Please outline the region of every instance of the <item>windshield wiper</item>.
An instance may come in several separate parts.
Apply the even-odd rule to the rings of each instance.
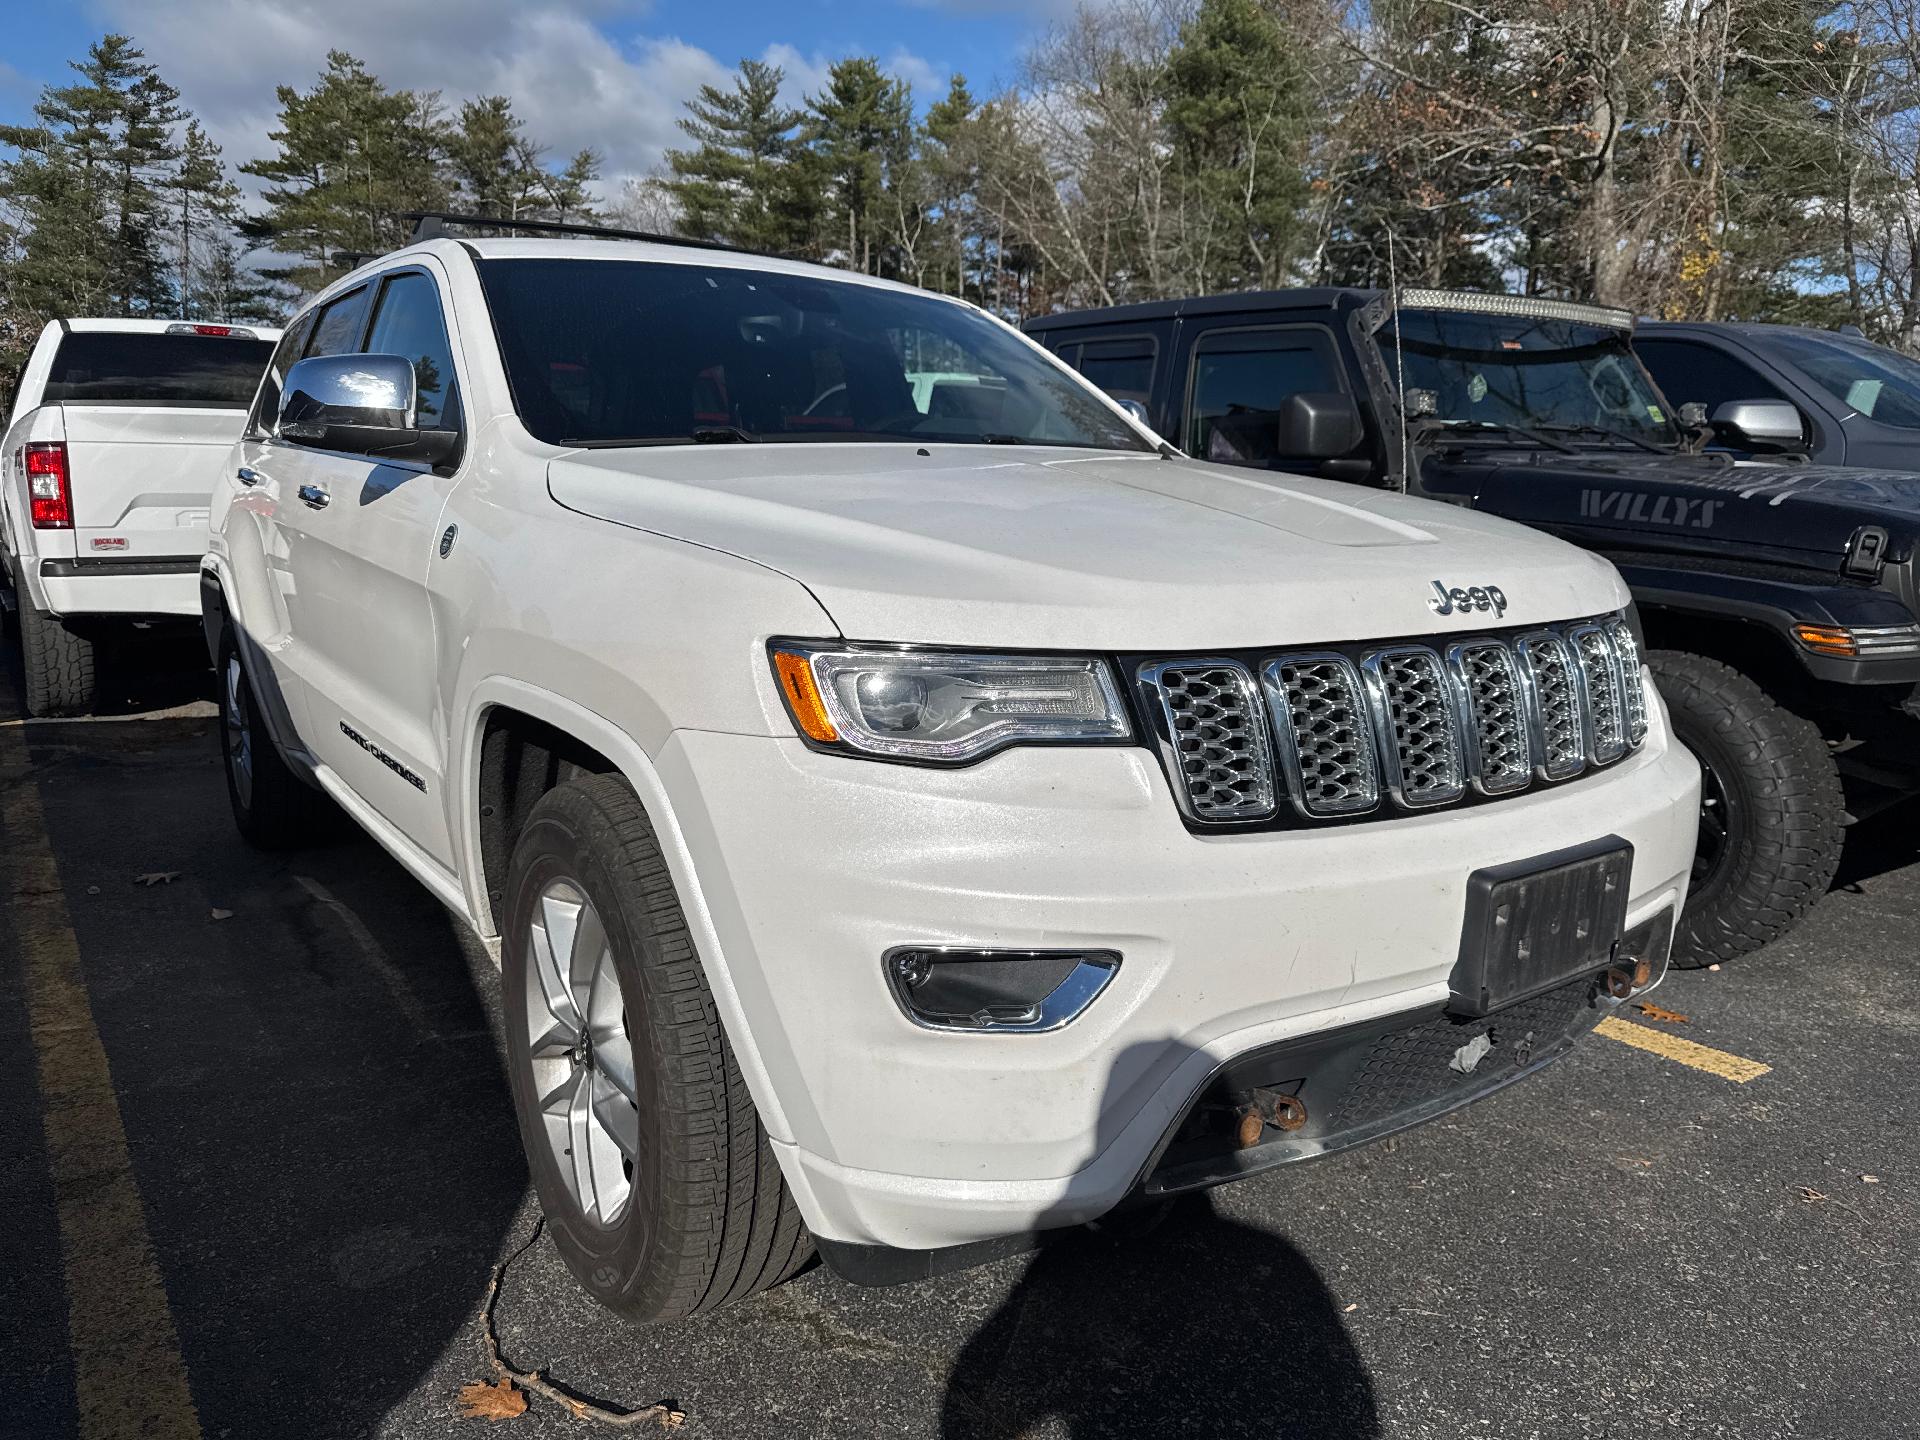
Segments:
[[[1458,421],[1443,421],[1436,421],[1434,428],[1450,432],[1467,430],[1483,432],[1495,432],[1511,434],[1541,446],[1569,455],[1578,454],[1572,447],[1539,430],[1512,423],[1480,420]]]
[[[1665,448],[1657,443],[1624,430],[1618,430],[1593,424],[1577,424],[1573,425],[1555,425],[1542,428],[1556,434],[1567,434],[1571,435],[1590,434],[1609,439],[1624,441],[1641,449],[1658,454],[1668,453]]]

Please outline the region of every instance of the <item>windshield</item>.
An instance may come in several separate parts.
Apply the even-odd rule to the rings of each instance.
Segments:
[[[274,346],[272,341],[231,336],[175,335],[155,332],[71,331],[63,336],[52,360],[41,403],[118,404],[181,408],[196,407],[245,409],[252,400]]]
[[[1376,339],[1390,376],[1403,367],[1406,390],[1430,390],[1437,399],[1436,421],[1451,426],[1513,426],[1580,439],[1580,431],[1611,432],[1643,442],[1673,444],[1679,438],[1648,375],[1630,349],[1627,332],[1559,319],[1438,311],[1401,311],[1397,338],[1391,321]]]
[[[1906,429],[1920,429],[1920,363],[1896,352],[1862,341],[1784,333],[1768,337],[1767,343],[1778,348],[1814,382],[1852,410],[1885,425]]]
[[[730,440],[1011,443],[1145,450],[1149,444],[1089,389],[986,316],[957,303],[879,287],[730,267],[600,260],[484,259],[479,267],[518,415],[533,435],[555,444],[614,445]]]

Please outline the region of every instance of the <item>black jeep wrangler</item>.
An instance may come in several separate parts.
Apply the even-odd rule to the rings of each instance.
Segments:
[[[1541,527],[1609,557],[1631,585],[1675,729],[1705,768],[1699,855],[1675,960],[1698,965],[1736,957],[1785,933],[1829,885],[1847,820],[1920,791],[1920,592],[1916,587],[1915,540],[1920,534],[1920,476],[1703,454],[1709,442],[1757,455],[1780,451],[1773,405],[1723,405],[1710,424],[1681,425],[1630,347],[1634,319],[1620,310],[1514,297],[1416,290],[1316,289],[1221,296],[1056,315],[1028,322],[1034,336],[1193,455],[1227,463],[1349,480],[1481,509]]]

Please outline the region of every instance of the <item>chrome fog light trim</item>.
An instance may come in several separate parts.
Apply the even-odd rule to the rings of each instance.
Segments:
[[[1061,1029],[1087,1010],[1111,982],[1121,963],[1121,953],[1107,950],[997,949],[935,945],[909,945],[890,948],[881,959],[890,990],[905,1016],[921,1029],[950,1032],[1041,1033]]]

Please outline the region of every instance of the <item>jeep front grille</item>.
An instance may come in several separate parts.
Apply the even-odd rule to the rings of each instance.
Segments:
[[[1514,636],[1480,636],[1433,646],[1418,643],[1279,653],[1249,661],[1213,657],[1150,662],[1137,671],[1144,695],[1157,710],[1176,797],[1187,819],[1202,825],[1263,822],[1287,810],[1312,821],[1407,812],[1458,802],[1470,794],[1499,797],[1615,762],[1643,741],[1648,721],[1638,647],[1623,618],[1616,618],[1553,626]]]

